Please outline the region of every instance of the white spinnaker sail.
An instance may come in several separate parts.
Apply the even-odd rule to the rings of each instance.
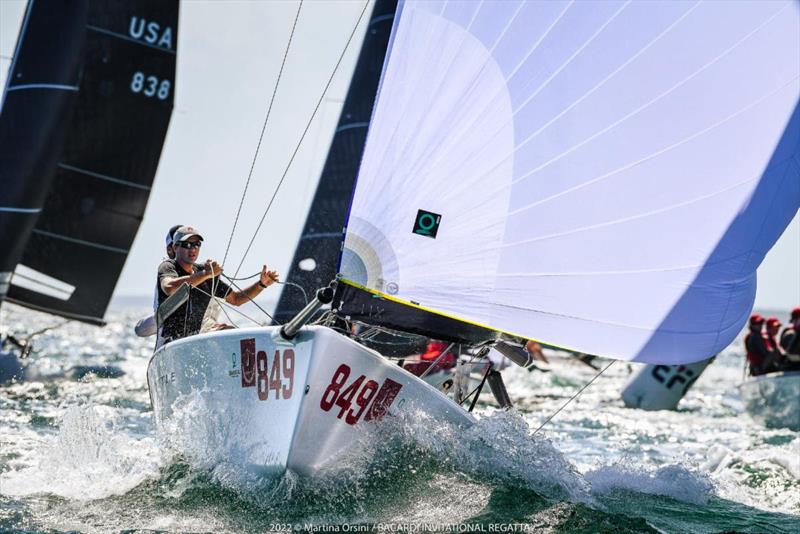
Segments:
[[[710,2],[428,1],[405,1],[399,10],[351,209],[340,271],[344,278],[394,298],[503,331],[590,353],[646,362],[681,363],[704,359],[725,347],[739,332],[755,299],[755,270],[800,206],[800,117],[800,8],[797,1]],[[441,216],[437,226],[430,217],[421,224],[436,230],[435,238],[419,234],[418,209]]]

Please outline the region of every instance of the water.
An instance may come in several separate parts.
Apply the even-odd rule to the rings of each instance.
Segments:
[[[629,365],[618,362],[534,437],[531,433],[595,374],[593,370],[578,363],[556,362],[552,374],[530,373],[514,367],[505,373],[509,394],[518,403],[515,413],[499,413],[489,404],[479,406],[480,423],[465,434],[413,416],[391,420],[363,437],[362,449],[375,452],[367,457],[354,454],[337,472],[313,482],[288,475],[279,480],[255,479],[228,465],[211,442],[198,443],[192,435],[177,438],[195,442],[186,456],[177,455],[170,440],[154,431],[145,376],[152,342],[134,337],[131,326],[143,311],[129,308],[110,312],[108,326],[104,330],[71,322],[37,337],[34,364],[49,379],[0,387],[0,531],[56,531],[263,532],[291,526],[321,531],[328,525],[354,525],[380,533],[392,526],[443,531],[568,532],[799,532],[800,520],[800,432],[764,429],[745,416],[734,385],[742,378],[741,344],[732,345],[702,376],[675,412],[647,412],[625,409],[618,394],[629,375]],[[3,323],[15,331],[30,331],[62,321],[12,306],[3,306]],[[126,372],[122,378],[70,380],[58,377],[76,365],[114,365]]]

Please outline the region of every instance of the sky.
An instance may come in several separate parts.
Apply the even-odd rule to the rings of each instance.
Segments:
[[[175,107],[147,210],[114,295],[153,295],[156,267],[164,255],[164,234],[173,224],[191,224],[201,231],[205,239],[201,257],[222,260],[258,142],[259,135],[298,5],[294,0],[279,1],[261,0],[182,0],[179,23]],[[291,48],[226,263],[226,273],[233,274],[259,222],[320,95],[364,5],[362,1],[305,0]],[[239,274],[251,275],[265,263],[285,274],[288,269],[338,117],[368,18],[369,7],[345,58],[256,238]],[[755,308],[784,310],[800,304],[800,216],[796,216],[759,268]],[[25,0],[0,0],[0,83],[3,87],[25,5]],[[277,298],[277,289],[260,297],[267,303]]]

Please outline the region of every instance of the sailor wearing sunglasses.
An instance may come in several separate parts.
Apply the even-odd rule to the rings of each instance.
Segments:
[[[197,230],[189,226],[182,226],[175,231],[172,239],[176,258],[166,260],[158,267],[158,301],[159,305],[182,286],[185,282],[197,289],[190,292],[189,300],[169,316],[161,326],[158,345],[199,333],[212,295],[223,299],[231,305],[239,306],[253,299],[265,289],[278,280],[278,272],[270,270],[264,265],[257,282],[246,288],[236,291],[219,278],[223,268],[216,262],[208,258],[203,265],[197,262],[204,238]],[[215,329],[230,328],[226,325],[215,325]]]

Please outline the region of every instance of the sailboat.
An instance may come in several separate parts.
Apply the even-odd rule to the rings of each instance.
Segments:
[[[737,386],[746,410],[753,419],[769,428],[786,428],[800,432],[800,407],[797,402],[800,397],[800,371],[780,371],[746,378],[742,383]]]
[[[30,0],[26,9],[4,91],[0,119],[0,241],[0,299],[54,315],[102,326],[104,314],[145,210],[171,116],[174,95],[178,12],[178,0],[101,1],[97,0],[53,1]],[[24,366],[16,349],[1,353],[0,381],[24,376]]]
[[[751,309],[755,291],[755,270],[800,206],[800,46],[800,5],[790,1],[742,3],[528,2],[407,1],[399,2],[344,233],[336,280],[287,324],[208,333],[174,341],[155,351],[147,372],[156,424],[165,431],[215,441],[229,462],[269,476],[290,470],[311,477],[336,466],[359,439],[360,430],[395,415],[426,417],[434,423],[468,427],[476,422],[464,402],[423,381],[351,337],[354,324],[444,339],[466,352],[500,344],[521,347],[529,338],[570,351],[671,366],[701,361],[719,352],[737,336]],[[332,310],[320,321],[315,314],[327,302]],[[329,321],[346,324],[345,329],[326,326]]]

